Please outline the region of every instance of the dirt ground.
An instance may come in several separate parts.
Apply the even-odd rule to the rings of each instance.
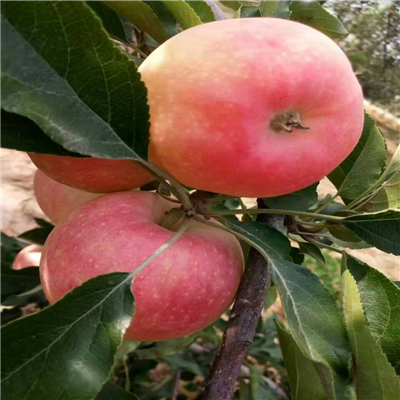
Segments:
[[[37,226],[33,218],[40,218],[47,219],[41,211],[36,201],[33,190],[33,180],[36,168],[32,163],[26,153],[5,149],[1,149],[1,160],[2,214],[2,231],[9,235],[18,235]],[[400,282],[400,258],[393,255],[387,254],[377,249],[362,249],[360,250],[348,250],[348,252],[373,267],[381,271],[390,278]],[[400,138],[400,134],[393,130],[393,123],[399,125],[399,119],[393,122],[389,117],[389,123],[387,114],[366,104],[367,110],[376,121],[382,121],[382,129],[385,134],[388,145],[388,150],[389,156],[393,155]],[[325,178],[320,184],[318,188],[319,195],[323,196],[329,193],[335,193],[335,189],[331,183]],[[390,126],[390,130],[385,129],[385,126]],[[337,255],[333,252],[332,256]]]

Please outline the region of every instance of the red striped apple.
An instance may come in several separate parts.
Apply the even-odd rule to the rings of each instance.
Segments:
[[[37,202],[43,212],[52,222],[56,224],[66,217],[69,213],[78,208],[83,204],[101,195],[100,194],[85,192],[57,182],[55,181],[39,170],[37,170],[34,179],[34,190]]]
[[[54,180],[58,182],[71,187],[89,192],[100,193],[105,193],[130,190],[140,187],[154,180],[153,176],[140,165],[134,161],[128,160],[103,159],[84,157],[76,157],[60,156],[48,154],[27,153],[37,168]]]
[[[125,337],[132,340],[147,341],[161,341],[182,337],[203,329],[217,319],[232,303],[241,278],[243,267],[243,255],[238,241],[230,233],[192,221],[183,236],[135,277],[132,289],[135,297],[136,311]],[[174,232],[159,225],[172,204],[153,192],[125,192],[102,196],[87,203],[59,223],[49,236],[44,247],[40,269],[43,288],[50,302],[54,303],[73,288],[98,275],[113,272],[131,272],[151,255],[163,244],[173,237]]]
[[[320,32],[302,24],[282,19],[266,18],[252,18],[219,21],[200,25],[184,31],[158,47],[141,65],[139,70],[148,90],[151,119],[150,159],[187,186],[208,191],[247,197],[267,197],[283,195],[309,186],[329,173],[345,159],[355,146],[361,134],[363,125],[363,95],[359,84],[345,55],[335,42]]]

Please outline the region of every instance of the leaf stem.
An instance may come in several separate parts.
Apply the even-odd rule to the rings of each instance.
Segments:
[[[206,216],[209,217],[228,215],[243,214],[269,214],[288,215],[299,216],[313,218],[317,218],[329,220],[334,221],[342,221],[343,219],[342,217],[330,216],[332,215],[317,214],[305,212],[287,210],[267,209],[247,209],[245,210],[237,210],[217,211],[213,211],[207,212]]]

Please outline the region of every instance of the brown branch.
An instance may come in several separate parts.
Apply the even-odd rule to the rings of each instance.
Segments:
[[[205,389],[202,400],[228,400],[232,399],[236,381],[249,347],[253,341],[257,325],[259,319],[263,308],[265,297],[267,296],[271,280],[268,266],[266,260],[255,249],[251,249],[244,274],[239,288],[234,306],[231,315],[228,328],[224,334],[221,345],[215,358],[209,375],[204,382]],[[283,216],[278,216],[263,214],[259,214],[257,220],[271,225],[276,223],[276,218],[280,218]],[[265,207],[261,200],[257,201],[260,209]]]

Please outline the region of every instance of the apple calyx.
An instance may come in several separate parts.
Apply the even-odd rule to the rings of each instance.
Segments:
[[[305,130],[310,129],[309,127],[306,127],[301,124],[300,115],[298,112],[288,111],[281,114],[276,115],[270,122],[270,127],[273,131],[277,132],[281,132],[283,131],[288,132],[292,132],[293,128]]]

